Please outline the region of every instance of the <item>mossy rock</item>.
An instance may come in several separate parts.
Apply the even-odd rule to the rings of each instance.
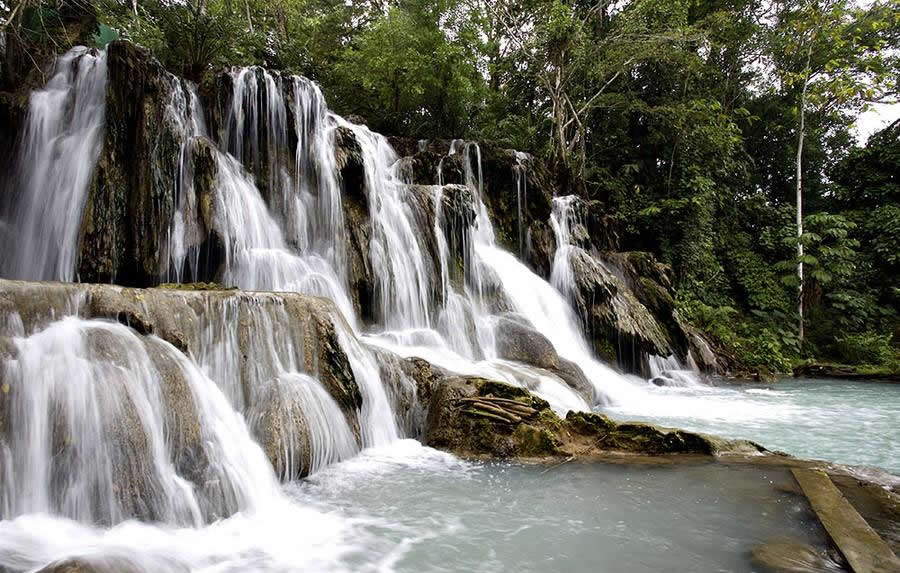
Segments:
[[[723,453],[759,453],[767,451],[755,443],[738,440],[726,440],[698,433],[670,429],[643,423],[618,423],[605,416],[588,412],[569,412],[563,420],[554,413],[547,402],[534,396],[524,388],[476,377],[450,377],[439,382],[430,400],[424,440],[427,445],[465,456],[500,458],[543,458],[565,456],[593,457],[612,452],[651,455],[676,454],[715,455]]]

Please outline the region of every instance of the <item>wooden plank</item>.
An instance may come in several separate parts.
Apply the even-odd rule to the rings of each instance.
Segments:
[[[845,557],[855,573],[900,573],[900,561],[887,544],[869,525],[842,494],[824,472],[816,470],[800,469],[793,469],[792,472],[818,517],[834,542]]]

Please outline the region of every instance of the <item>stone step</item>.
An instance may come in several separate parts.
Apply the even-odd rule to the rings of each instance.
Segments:
[[[855,573],[900,573],[900,561],[887,544],[869,525],[837,488],[826,473],[818,470],[802,469],[792,469],[793,474],[824,527]]]

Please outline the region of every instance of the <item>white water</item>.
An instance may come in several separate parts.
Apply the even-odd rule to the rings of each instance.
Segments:
[[[0,563],[22,571],[51,561],[74,556],[118,570],[162,571],[381,572],[444,571],[628,571],[755,571],[748,554],[756,544],[787,535],[822,548],[828,539],[801,499],[774,488],[791,482],[786,470],[765,471],[724,466],[643,467],[567,464],[547,472],[545,467],[468,463],[405,439],[328,467],[309,479],[286,486],[282,505],[251,514],[239,514],[201,529],[158,526],[131,521],[106,530],[41,515],[29,515],[0,523]],[[547,480],[554,482],[553,495],[548,495]]]
[[[231,408],[213,381],[203,375],[199,368],[169,344],[153,337],[145,339],[123,325],[68,317],[32,335],[15,337],[16,357],[2,364],[12,426],[3,466],[15,469],[11,479],[3,481],[0,499],[4,519],[32,513],[47,513],[87,523],[114,524],[133,517],[166,523],[197,526],[239,511],[250,511],[269,503],[280,494],[264,454],[250,437],[242,418]],[[180,473],[180,456],[191,450],[190,466],[203,472],[194,483]],[[199,435],[188,436],[194,424]]]
[[[59,58],[52,77],[44,89],[31,93],[15,178],[19,186],[12,191],[13,203],[6,207],[0,230],[7,229],[3,237],[6,252],[0,262],[0,275],[11,278],[70,281],[74,279],[81,218],[89,182],[101,147],[105,105],[106,55],[77,47]]]

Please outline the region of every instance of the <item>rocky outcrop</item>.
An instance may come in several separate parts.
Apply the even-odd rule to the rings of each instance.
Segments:
[[[618,423],[603,415],[580,412],[569,412],[565,419],[559,418],[544,401],[532,395],[525,389],[479,378],[465,377],[451,377],[439,383],[430,400],[425,436],[425,444],[464,456],[511,458],[577,457],[590,458],[613,452],[621,453],[717,455],[727,453],[758,453],[767,451],[755,443],[739,440],[726,440],[703,434],[663,428],[645,423]]]
[[[102,150],[94,172],[83,215],[77,275],[84,281],[146,286],[155,284],[164,269],[160,268],[161,239],[169,226],[177,205],[173,182],[179,181],[181,163],[180,159],[184,128],[168,107],[181,89],[181,80],[167,73],[147,50],[130,43],[116,41],[108,46],[107,67],[106,124]]]
[[[632,372],[641,372],[643,367],[643,357],[648,354],[666,356],[672,354],[672,346],[666,332],[648,308],[641,303],[621,278],[612,273],[604,264],[582,249],[574,249],[569,257],[575,283],[574,300],[575,311],[585,323],[585,330],[590,335],[598,355]]]

